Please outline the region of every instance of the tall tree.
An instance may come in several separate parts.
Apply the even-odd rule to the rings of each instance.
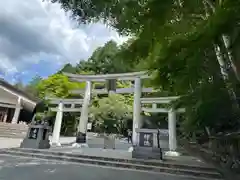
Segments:
[[[104,46],[97,48],[87,60],[80,60],[80,62],[75,66],[72,65],[68,63],[58,72],[60,73],[64,72],[73,73],[77,73],[82,74],[86,73],[95,74],[102,74],[117,73],[121,73],[135,71],[139,69],[142,69],[142,66],[138,65],[140,61],[135,61],[135,59],[128,59],[128,58],[123,51],[125,51],[130,44],[131,41],[129,41],[120,46],[116,45],[118,44],[112,40],[107,42]]]
[[[41,84],[42,79],[41,77],[37,75],[38,76],[33,77],[31,81],[25,86],[25,90],[31,95],[37,97],[39,97],[39,93],[37,88],[39,84],[40,82]]]
[[[230,0],[220,0],[216,1],[208,0],[181,0],[159,1],[155,0],[135,1],[128,0],[128,1],[105,0],[100,2],[95,0],[82,1],[78,0],[72,1],[53,0],[53,2],[60,2],[66,10],[72,10],[75,16],[82,22],[90,22],[93,20],[99,20],[103,19],[122,33],[130,33],[130,34],[138,37],[133,44],[136,53],[147,57],[150,52],[159,50],[158,43],[164,44],[171,49],[176,42],[182,45],[177,47],[185,47],[187,44],[186,40],[196,40],[196,45],[199,45],[210,40],[215,44],[214,48],[216,52],[217,58],[222,70],[224,76],[229,73],[227,72],[226,67],[229,63],[238,80],[237,64],[234,60],[233,54],[230,49],[232,43],[231,38],[228,34],[235,34],[235,40],[238,36],[239,32],[236,28],[238,21],[238,11],[240,6],[238,1]],[[224,53],[229,61],[225,63],[222,54],[224,50],[228,53]],[[220,49],[222,45],[226,48],[222,51]],[[218,45],[223,40],[223,44]],[[232,28],[227,28],[225,27],[234,27]]]
[[[109,132],[113,132],[113,129],[115,129],[117,133],[122,133],[123,135],[123,131],[126,130],[127,126],[127,120],[131,119],[132,113],[132,107],[131,98],[126,98],[125,96],[116,94],[113,94],[108,97],[103,98],[99,99],[95,99],[96,103],[93,103],[90,109],[90,114],[91,112],[92,120],[96,123],[94,123],[96,126]]]
[[[189,122],[194,121],[199,128],[203,128],[208,125],[214,127],[214,123],[209,124],[204,120],[209,119],[207,112],[216,112],[214,106],[220,107],[219,105],[224,102],[229,107],[233,104],[236,104],[236,95],[238,91],[235,86],[239,84],[239,40],[239,18],[240,2],[235,0],[148,0],[125,1],[107,0],[100,1],[96,0],[81,1],[79,0],[72,1],[68,0],[55,0],[52,2],[60,2],[66,10],[71,10],[80,22],[90,22],[104,19],[106,23],[117,29],[121,33],[128,34],[134,37],[131,45],[127,47],[128,56],[138,60],[147,61],[150,70],[154,72],[155,80],[155,84],[163,90],[171,92],[172,94],[183,95],[182,101],[187,111],[187,117],[185,122]],[[218,113],[222,116],[210,116],[218,119],[226,119],[226,113]],[[235,112],[233,107],[227,109],[228,117]],[[220,97],[226,97],[224,101]],[[226,94],[230,94],[230,99]]]
[[[66,64],[65,64],[63,68],[59,71],[57,72],[60,73],[64,72],[71,73],[77,73],[77,71],[76,67],[75,67],[69,63],[68,63]]]
[[[84,88],[85,84],[83,83],[78,83],[72,82],[68,80],[67,76],[66,76],[62,74],[54,74],[54,75],[47,77],[49,78],[44,79],[38,84],[37,88],[39,93],[41,93],[38,95],[42,98],[49,97],[59,97],[63,98],[70,97],[71,95],[71,90],[77,89],[80,88]]]
[[[20,90],[24,90],[25,87],[23,83],[19,80],[19,81],[14,84],[14,88],[15,87]]]
[[[96,49],[91,56],[87,61],[80,61],[80,62],[76,68],[80,70],[78,71],[81,72],[81,70],[95,73],[96,74],[103,74],[116,73],[120,73],[132,71],[134,70],[134,66],[136,63],[134,64],[134,61],[129,61],[123,58],[122,57],[122,53],[120,53],[125,46],[118,46],[117,43],[112,40],[108,42],[103,46]]]

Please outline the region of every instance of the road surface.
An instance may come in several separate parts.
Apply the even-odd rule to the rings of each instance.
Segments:
[[[102,180],[124,180],[122,179],[131,180],[184,180],[194,180],[186,177],[179,177],[174,175],[160,174],[129,170],[103,167],[92,165],[82,165],[66,162],[50,161],[38,159],[0,155],[0,180],[44,180],[42,179],[49,180],[47,179],[56,180]]]

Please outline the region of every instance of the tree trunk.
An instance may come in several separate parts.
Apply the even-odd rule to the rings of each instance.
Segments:
[[[240,79],[238,75],[236,67],[234,63],[232,54],[229,48],[230,43],[230,39],[227,36],[223,35],[222,35],[220,43],[223,41],[223,44],[221,44],[225,47],[226,53],[221,50],[221,46],[217,45],[219,44],[214,44],[214,48],[215,52],[220,68],[223,79],[226,85],[227,90],[228,88],[229,95],[233,102],[233,106],[237,108],[239,108],[239,107],[235,91],[234,90],[231,86],[229,82],[229,76],[228,63],[231,64],[231,67],[233,70],[237,79]],[[206,18],[210,16],[210,14],[214,14],[215,12],[215,8],[214,4],[210,1],[208,0],[204,0],[203,2],[204,4],[206,16]],[[225,57],[224,55],[226,54],[227,60],[223,58]]]
[[[230,63],[233,71],[237,80],[240,82],[240,73],[238,68],[236,64],[235,63],[234,58],[230,49],[230,37],[226,35],[222,35],[222,40],[227,53],[227,56]]]
[[[233,102],[233,106],[237,108],[239,108],[239,106],[237,100],[236,94],[234,90],[229,84],[229,77],[227,67],[227,63],[225,62],[223,54],[219,45],[215,44],[214,43],[214,48],[216,55],[216,57],[218,61],[223,79],[226,85],[227,90],[228,88],[229,95]]]
[[[230,49],[231,40],[230,37],[224,34],[221,36],[221,40],[223,43],[224,48],[225,48],[227,57],[233,71],[237,80],[240,82],[240,70],[236,64],[235,63],[234,59],[233,54]],[[204,0],[204,2],[203,2],[205,5],[206,17],[210,16],[208,15],[210,14],[214,14],[215,12],[215,7],[213,2],[209,0]],[[221,3],[220,1],[219,3]]]

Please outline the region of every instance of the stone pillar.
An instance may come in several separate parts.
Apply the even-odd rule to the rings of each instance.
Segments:
[[[21,110],[21,98],[19,97],[17,102],[15,110],[11,123],[13,124],[17,124],[18,122],[19,117]]]
[[[88,120],[89,106],[91,95],[91,81],[87,81],[86,84],[84,99],[81,112],[80,121],[78,127],[78,131],[76,139],[76,143],[79,144],[86,144],[86,138],[87,126]]]
[[[137,134],[135,129],[138,128],[142,128],[140,127],[142,123],[141,122],[141,98],[140,100],[141,96],[141,79],[139,77],[135,79],[134,86],[134,96],[133,113],[133,126],[132,141],[134,145],[138,143]]]
[[[5,122],[6,123],[8,115],[8,107],[4,116],[3,122]]]
[[[116,79],[110,79],[109,81],[108,79],[107,89],[109,94],[113,94],[116,93],[116,86],[117,82],[116,84]]]
[[[168,122],[169,138],[169,152],[166,153],[167,155],[176,156],[179,154],[176,151],[177,147],[176,132],[176,111],[174,109],[170,109],[168,113]]]
[[[57,146],[61,146],[60,142],[59,142],[61,127],[63,115],[63,104],[61,101],[58,106],[58,110],[57,112],[55,121],[54,126],[52,137],[52,145]]]
[[[157,104],[155,103],[153,103],[152,106],[153,109],[157,109]]]

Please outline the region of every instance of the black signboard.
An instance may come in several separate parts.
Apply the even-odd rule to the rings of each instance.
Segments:
[[[145,147],[152,147],[153,145],[153,133],[148,133],[140,132],[140,134],[139,145]]]
[[[46,138],[48,129],[44,129],[43,131],[43,135],[42,140],[45,140]]]
[[[31,128],[30,131],[29,135],[29,139],[37,139],[38,135],[39,128]]]

